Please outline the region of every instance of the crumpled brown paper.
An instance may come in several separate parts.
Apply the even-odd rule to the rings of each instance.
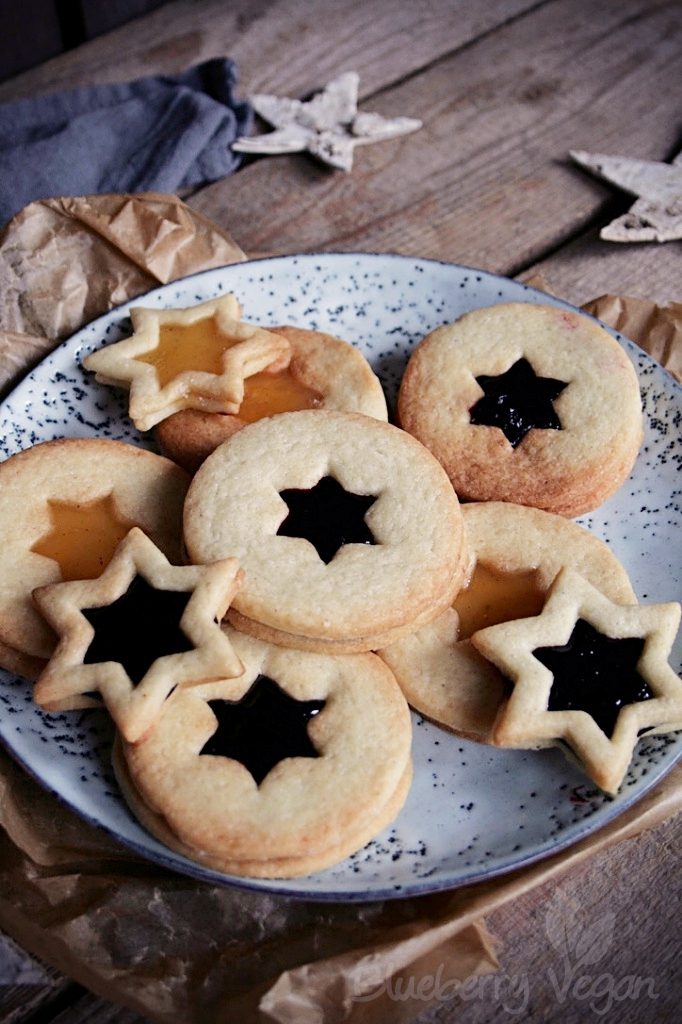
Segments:
[[[466,979],[496,971],[498,960],[483,918],[494,909],[563,872],[608,845],[640,833],[682,809],[682,766],[612,823],[571,848],[537,864],[478,885],[412,899],[362,904],[329,904],[298,901],[198,882],[163,870],[135,856],[68,810],[0,751],[0,925],[25,948],[104,997],[120,1002],[163,1024],[218,1024],[232,1019],[244,1024],[398,1024],[409,1020]],[[153,194],[53,200],[32,204],[15,218],[0,237],[0,351],[0,386],[15,380],[65,336],[104,311],[159,284],[199,270],[246,258],[228,235],[173,197]],[[632,337],[637,325],[657,337],[652,354],[673,370],[680,367],[680,306],[663,311],[610,298],[592,312]],[[390,997],[403,982],[401,999]]]
[[[15,216],[0,234],[0,390],[6,389],[62,340],[104,312],[155,287],[194,272],[244,260],[246,256],[227,233],[172,195],[150,193],[135,195],[108,195],[49,199],[31,203]]]

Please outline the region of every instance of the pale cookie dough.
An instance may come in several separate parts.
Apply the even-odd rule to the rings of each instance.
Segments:
[[[360,415],[318,410],[286,413],[249,425],[220,447],[205,462],[193,480],[185,505],[185,542],[190,561],[211,561],[231,555],[237,557],[245,572],[244,585],[234,602],[240,626],[258,633],[259,625],[285,636],[306,638],[309,647],[318,642],[322,651],[331,640],[333,653],[374,649],[382,636],[434,616],[453,599],[463,577],[463,531],[459,503],[443,469],[420,443],[396,427]],[[293,518],[291,492],[308,507],[310,524],[331,542],[331,550],[320,553]],[[331,492],[329,515],[321,513],[322,495]]]
[[[92,578],[104,569],[116,546],[134,524],[142,528],[173,563],[182,561],[181,516],[189,477],[168,459],[118,441],[94,439],[69,439],[42,443],[20,453],[0,464],[0,527],[3,532],[0,561],[0,662],[12,671],[23,664],[28,676],[36,665],[30,659],[49,659],[56,643],[54,634],[32,604],[31,595],[35,588],[65,579]],[[7,649],[26,658],[2,660],[2,651]]]
[[[562,569],[551,587],[540,615],[488,626],[474,634],[471,641],[482,654],[496,665],[513,684],[511,694],[500,710],[493,731],[493,742],[500,746],[527,749],[556,744],[570,751],[593,781],[608,794],[615,794],[621,786],[638,740],[643,734],[673,731],[682,720],[682,682],[667,661],[680,623],[680,604],[623,605],[612,602],[572,569]]]
[[[137,744],[121,743],[117,772],[125,794],[144,825],[172,847],[206,865],[239,874],[273,877],[303,874],[338,861],[363,845],[396,814],[406,795],[411,773],[411,722],[408,707],[390,671],[374,654],[334,657],[285,650],[227,630],[245,673],[235,679],[177,690],[165,704],[155,728]]]
[[[155,436],[163,453],[192,473],[217,446],[248,423],[281,412],[307,408],[317,408],[361,413],[383,421],[387,420],[386,400],[379,380],[360,351],[348,343],[325,333],[289,326],[271,328],[270,333],[286,338],[292,351],[289,366],[276,372],[264,371],[246,379],[244,383],[244,399],[239,411],[233,415],[189,409],[171,415],[155,427]]]
[[[534,506],[567,516],[576,516],[596,508],[627,479],[642,440],[642,410],[636,371],[622,348],[605,330],[585,315],[549,306],[512,303],[479,309],[429,334],[413,353],[401,384],[397,410],[402,426],[421,440],[444,465],[459,497],[480,501],[501,500]],[[498,392],[516,377],[518,393],[510,399]],[[488,421],[507,415],[510,421],[505,429]]]
[[[473,632],[492,623],[540,613],[546,591],[562,567],[573,567],[611,600],[625,605],[637,600],[625,570],[608,546],[582,527],[554,514],[510,503],[494,502],[462,505],[468,553],[467,582],[451,607],[429,624],[379,652],[394,673],[410,704],[423,715],[460,735],[482,742],[491,742],[491,730],[506,693],[506,683],[498,669],[479,654],[468,639]]]

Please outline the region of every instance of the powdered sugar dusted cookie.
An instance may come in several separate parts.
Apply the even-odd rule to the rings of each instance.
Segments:
[[[47,710],[71,710],[90,705],[92,693],[99,693],[122,735],[134,743],[152,726],[164,701],[177,686],[239,675],[243,668],[219,624],[243,577],[235,558],[199,566],[174,566],[142,531],[134,527],[120,544],[104,572],[95,579],[51,584],[33,591],[34,602],[60,639],[58,647],[34,686],[34,701]]]
[[[283,650],[229,630],[230,638],[245,669],[240,678],[177,690],[165,704],[155,728],[138,744],[121,744],[116,769],[125,794],[142,823],[169,845],[195,860],[231,873],[264,877],[294,876],[320,869],[350,854],[389,822],[404,801],[411,773],[411,725],[408,707],[388,668],[374,655],[335,657]]]
[[[469,503],[462,506],[468,553],[467,580],[451,607],[427,625],[379,652],[396,676],[410,704],[427,717],[461,735],[483,742],[491,742],[491,731],[508,688],[499,670],[472,646],[470,636],[488,625],[540,613],[549,585],[564,567],[574,568],[611,600],[627,605],[637,600],[624,568],[607,545],[579,525],[542,510],[502,502]]]
[[[131,337],[106,346],[86,357],[83,363],[86,369],[94,371],[99,382],[130,388],[129,413],[138,430],[147,430],[166,417],[182,409],[190,408],[213,412],[233,413],[238,410],[244,394],[244,379],[270,366],[287,366],[291,352],[285,338],[240,320],[240,306],[235,296],[227,295],[186,309],[160,310],[135,307],[130,311],[134,332]]]
[[[245,583],[234,603],[240,628],[270,637],[289,645],[331,649],[334,653],[375,649],[383,639],[428,620],[449,604],[460,584],[464,568],[462,521],[458,501],[441,466],[416,440],[395,427],[361,415],[318,410],[286,413],[249,425],[211,454],[195,476],[185,504],[185,541],[190,560],[201,563],[234,554],[245,570]]]
[[[429,334],[413,353],[401,384],[398,405],[400,423],[423,442],[444,465],[460,497],[476,500],[503,500],[542,508],[571,517],[594,509],[624,482],[632,467],[642,439],[642,411],[636,372],[624,351],[606,331],[586,316],[550,306],[510,303],[477,310]]]
[[[564,569],[558,576],[539,615],[487,627],[472,635],[472,643],[481,654],[494,663],[513,684],[512,693],[501,709],[492,733],[495,744],[528,749],[558,743],[572,752],[596,784],[609,793],[615,793],[622,782],[636,744],[641,734],[671,731],[682,723],[682,683],[667,661],[680,621],[680,605],[675,603],[652,605],[617,605],[605,597],[574,570]]]
[[[275,371],[266,369],[244,380],[244,396],[238,411],[232,415],[188,409],[168,417],[156,426],[155,435],[163,452],[190,472],[194,472],[205,458],[221,443],[246,424],[277,413],[312,408],[328,409],[361,413],[385,421],[387,417],[386,401],[380,382],[359,350],[348,343],[325,333],[289,326],[271,328],[270,333],[281,336],[289,343],[291,355],[288,365]]]
[[[55,646],[55,635],[32,605],[31,595],[34,588],[58,581],[95,578],[106,567],[117,546],[133,525],[141,527],[172,562],[182,561],[181,527],[182,507],[188,483],[188,476],[168,459],[120,442],[94,439],[74,439],[42,443],[10,458],[0,465],[0,523],[4,532],[0,551],[0,660],[11,669],[24,667],[27,676],[35,672],[35,659],[48,659]],[[19,655],[7,662],[1,655],[4,648]]]

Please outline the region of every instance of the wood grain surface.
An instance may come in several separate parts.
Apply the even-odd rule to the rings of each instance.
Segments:
[[[555,293],[578,304],[605,292],[636,295],[661,301],[680,300],[680,244],[618,245],[601,242],[598,227],[629,207],[630,200],[570,163],[567,150],[577,148],[658,160],[670,159],[681,146],[679,71],[682,55],[681,4],[646,0],[421,0],[420,4],[394,0],[177,0],[148,15],[0,85],[0,101],[70,87],[172,72],[213,56],[231,56],[239,67],[242,92],[265,91],[302,98],[345,69],[360,72],[361,109],[422,118],[425,128],[411,136],[358,150],[352,174],[333,172],[303,155],[250,160],[236,175],[207,186],[187,198],[190,204],[228,229],[245,251],[256,254],[304,251],[391,251],[456,261],[523,278],[541,271]],[[678,1020],[682,993],[679,926],[681,817],[602,853],[553,882],[492,913],[486,924],[499,941],[500,971],[463,994],[440,1002],[420,1015],[421,1024],[478,1024],[508,1020],[549,1021],[564,1024],[601,1020],[640,1024]],[[9,939],[0,943],[0,1023],[5,1024],[143,1024],[139,1015],[101,1000],[28,955]],[[565,927],[564,947],[551,940],[553,920]],[[602,943],[589,952],[589,934]]]

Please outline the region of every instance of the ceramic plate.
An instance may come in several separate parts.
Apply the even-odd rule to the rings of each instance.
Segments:
[[[640,741],[630,772],[615,800],[603,796],[556,750],[532,752],[498,750],[461,740],[414,716],[415,779],[407,803],[393,825],[362,850],[336,867],[299,880],[268,882],[234,879],[202,868],[167,850],[135,823],[119,794],[108,763],[112,734],[103,711],[47,715],[33,707],[29,684],[2,672],[0,695],[0,737],[28,771],[78,812],[150,860],[199,878],[312,899],[361,900],[397,897],[452,887],[515,868],[571,844],[616,816],[649,789],[682,754],[682,733]],[[159,308],[190,305],[232,290],[243,303],[245,318],[266,325],[290,323],[335,334],[357,345],[380,375],[391,402],[410,351],[424,334],[474,308],[505,301],[567,305],[518,283],[470,268],[391,255],[328,254],[266,259],[208,271],[158,289],[134,303]],[[625,339],[619,339],[638,369],[646,416],[646,438],[630,480],[596,512],[581,521],[609,544],[625,565],[641,601],[679,600],[681,575],[679,483],[681,390],[653,361]],[[0,408],[0,432],[4,457],[40,441],[63,437],[110,437],[140,445],[151,444],[134,430],[125,412],[125,399],[80,370],[80,359],[88,352],[129,332],[128,306],[122,306],[86,327],[55,351],[22,382]],[[681,650],[679,642],[672,663],[679,670]]]

